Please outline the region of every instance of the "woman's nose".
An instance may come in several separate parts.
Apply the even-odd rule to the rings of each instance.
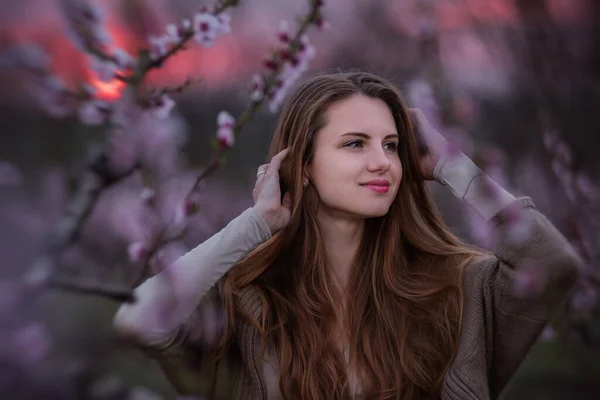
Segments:
[[[368,171],[386,171],[390,168],[391,162],[387,154],[386,155],[382,148],[380,151],[374,150],[369,156]]]

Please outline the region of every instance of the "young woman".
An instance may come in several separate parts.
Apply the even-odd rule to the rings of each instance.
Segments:
[[[530,198],[516,199],[485,175],[465,156],[444,156],[445,139],[415,110],[408,109],[396,87],[379,77],[361,72],[320,75],[298,89],[282,112],[272,144],[270,164],[258,167],[253,206],[234,219],[228,226],[134,290],[138,302],[121,306],[115,318],[116,331],[133,339],[159,361],[179,392],[221,399],[475,399],[497,398],[576,279],[579,259],[566,240],[534,206]],[[461,242],[447,229],[426,189],[425,180],[436,180],[489,221],[499,243],[493,255]],[[543,294],[530,298],[517,297],[511,289],[515,268],[543,266],[548,277]],[[528,222],[527,236],[518,241],[511,240],[510,216],[517,212]],[[427,150],[420,152],[412,120],[416,120]]]

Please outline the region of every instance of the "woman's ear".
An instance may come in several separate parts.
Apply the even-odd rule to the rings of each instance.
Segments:
[[[306,167],[303,172],[302,177],[302,182],[304,187],[306,187],[307,186],[310,179],[310,176],[309,167]]]

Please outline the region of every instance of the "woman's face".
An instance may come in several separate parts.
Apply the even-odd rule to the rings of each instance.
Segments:
[[[319,210],[337,215],[354,218],[368,218],[381,216],[387,213],[397,193],[402,176],[402,167],[397,148],[399,139],[394,119],[386,103],[381,100],[358,94],[332,104],[325,112],[325,126],[316,134],[313,156],[306,173],[318,192],[321,202]]]

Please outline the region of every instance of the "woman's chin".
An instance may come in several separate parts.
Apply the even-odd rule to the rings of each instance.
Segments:
[[[388,213],[390,206],[391,205],[384,205],[386,206],[382,206],[374,207],[375,206],[361,208],[360,210],[356,210],[356,214],[360,215],[361,217],[366,219],[369,218],[375,218],[384,216]]]

